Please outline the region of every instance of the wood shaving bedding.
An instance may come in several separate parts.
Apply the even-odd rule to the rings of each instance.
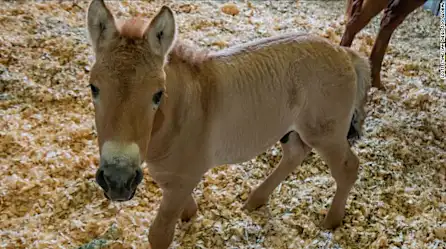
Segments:
[[[172,248],[427,248],[446,248],[446,152],[446,86],[439,76],[439,18],[420,8],[409,16],[393,35],[383,64],[382,77],[387,93],[371,90],[365,136],[354,148],[362,161],[359,179],[351,192],[343,225],[333,232],[321,230],[319,225],[334,194],[335,184],[325,163],[314,152],[275,190],[266,206],[251,214],[240,209],[251,189],[259,184],[271,172],[280,159],[281,151],[278,144],[252,160],[238,165],[224,165],[209,171],[194,191],[199,207],[198,214],[191,222],[178,224]],[[0,90],[1,119],[0,126],[0,248],[148,248],[148,231],[162,194],[144,168],[145,178],[133,200],[123,203],[108,203],[93,178],[98,164],[98,151],[94,126],[94,116],[87,80],[93,57],[84,26],[87,1],[3,1],[0,10]],[[344,29],[344,1],[244,1],[156,1],[107,1],[107,5],[119,16],[140,15],[150,17],[164,4],[169,4],[177,12],[180,36],[198,45],[216,50],[258,38],[291,31],[307,31],[316,33],[338,43]],[[352,47],[368,55],[379,26],[379,19],[375,18],[356,38]]]

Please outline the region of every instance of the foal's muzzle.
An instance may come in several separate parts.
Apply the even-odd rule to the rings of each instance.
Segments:
[[[103,190],[106,198],[113,201],[126,201],[130,200],[134,197],[137,187],[141,182],[143,178],[143,174],[141,169],[139,166],[131,165],[126,165],[121,162],[116,164],[111,164],[103,163],[97,171],[96,174],[96,181],[100,186]]]

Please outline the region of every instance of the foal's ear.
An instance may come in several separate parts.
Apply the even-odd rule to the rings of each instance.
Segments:
[[[117,29],[115,23],[114,17],[110,11],[106,6],[103,0],[92,0],[88,7],[87,16],[87,26],[90,39],[93,50],[97,53],[102,44],[106,41],[113,38],[117,33]]]
[[[167,55],[170,51],[175,40],[177,31],[176,21],[174,13],[169,7],[163,6],[161,9],[152,20],[145,32],[144,35],[148,40],[151,50],[156,54],[163,57]]]

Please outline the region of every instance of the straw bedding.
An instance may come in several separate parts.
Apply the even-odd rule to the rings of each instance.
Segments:
[[[383,81],[388,93],[371,90],[365,136],[354,148],[361,161],[360,177],[349,198],[344,225],[332,233],[318,228],[334,193],[335,185],[324,162],[314,153],[277,188],[267,206],[248,214],[240,209],[250,190],[271,173],[282,152],[277,145],[258,157],[239,165],[224,165],[208,172],[194,191],[199,207],[198,215],[190,222],[178,224],[173,248],[446,248],[446,188],[445,177],[446,88],[439,76],[439,19],[420,8],[408,18],[393,36],[383,64]],[[107,201],[93,178],[99,160],[90,93],[87,86],[88,72],[92,62],[92,50],[88,43],[84,26],[87,1],[3,1],[0,8],[0,102],[1,108],[0,137],[0,248],[148,248],[147,234],[162,194],[145,170],[145,178],[133,200],[118,204]],[[216,50],[254,39],[294,30],[315,32],[338,43],[344,29],[343,16],[345,1],[273,1],[239,2],[223,7],[223,1],[107,1],[108,5],[119,16],[137,15],[150,16],[165,2],[177,12],[181,37],[201,46]],[[358,35],[353,47],[369,55],[379,22],[377,18]]]

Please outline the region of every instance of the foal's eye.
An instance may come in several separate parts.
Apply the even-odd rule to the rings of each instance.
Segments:
[[[152,100],[154,105],[158,106],[160,103],[163,93],[163,91],[158,91],[158,92],[154,94]]]
[[[95,99],[98,95],[99,93],[99,88],[98,88],[92,84],[89,85],[93,96]]]

